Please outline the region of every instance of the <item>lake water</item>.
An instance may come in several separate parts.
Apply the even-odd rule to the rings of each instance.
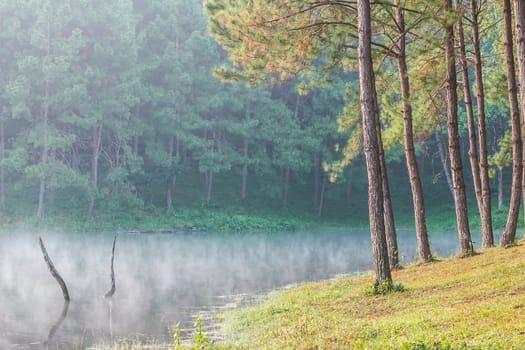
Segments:
[[[119,233],[116,245],[115,260],[116,291],[110,302],[103,296],[110,288],[110,261],[113,233],[81,234],[46,233],[41,234],[50,257],[67,284],[71,298],[66,318],[50,342],[50,349],[87,349],[94,343],[109,342],[113,339],[132,338],[170,340],[172,327],[179,322],[181,328],[189,327],[195,314],[233,305],[247,295],[253,295],[292,284],[331,278],[343,274],[354,274],[372,269],[372,264],[369,231],[356,229],[327,229],[315,231],[303,231],[276,234],[272,233],[226,234],[222,233],[166,234],[133,234]],[[0,241],[0,349],[40,349],[50,330],[61,314],[63,299],[60,288],[49,272],[39,247],[36,235],[27,233],[1,233]],[[457,236],[452,231],[431,234],[431,243],[434,254],[445,257],[458,253]],[[417,254],[414,232],[400,231],[398,235],[400,254],[403,263],[410,263]]]

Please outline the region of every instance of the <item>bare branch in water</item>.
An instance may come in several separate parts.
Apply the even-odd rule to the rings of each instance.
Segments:
[[[59,285],[63,293],[64,300],[69,302],[70,298],[68,290],[66,285],[64,281],[56,269],[48,254],[41,237],[38,238],[39,244],[45,260],[51,273],[51,274],[55,279]]]
[[[114,238],[113,242],[111,258],[111,270],[110,274],[111,284],[111,289],[105,294],[105,298],[111,298],[114,294],[116,290],[115,280],[114,265],[114,259],[115,249],[117,237],[117,233],[116,232]]]

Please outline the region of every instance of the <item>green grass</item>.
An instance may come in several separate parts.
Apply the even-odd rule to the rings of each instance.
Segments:
[[[376,296],[367,293],[367,287],[373,283],[372,275],[304,285],[290,290],[270,294],[268,301],[262,304],[224,314],[224,330],[228,346],[243,349],[521,349],[525,348],[525,253],[525,246],[519,245],[508,249],[494,248],[481,251],[478,255],[466,259],[454,258],[423,265],[416,265],[394,272],[394,281],[403,284],[404,291]]]

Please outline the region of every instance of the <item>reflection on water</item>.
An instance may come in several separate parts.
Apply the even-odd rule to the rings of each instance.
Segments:
[[[350,274],[370,270],[372,266],[369,232],[365,230],[324,230],[279,234],[270,233],[244,234],[207,233],[193,234],[119,234],[114,263],[115,278],[118,288],[110,300],[103,298],[108,289],[109,261],[114,234],[110,233],[88,234],[43,234],[47,250],[68,286],[72,302],[61,310],[67,315],[51,341],[50,348],[85,348],[97,341],[119,338],[154,337],[169,341],[171,328],[179,322],[183,328],[192,323],[193,315],[206,310],[223,307],[236,299],[227,296],[258,293],[296,283],[330,278],[340,274]],[[39,349],[55,324],[63,299],[59,287],[50,275],[39,251],[36,235],[26,233],[0,234],[0,348]],[[457,239],[455,233],[441,233],[431,237],[433,251],[442,256],[453,255],[457,250]],[[414,232],[398,232],[401,260],[406,264],[416,256]]]

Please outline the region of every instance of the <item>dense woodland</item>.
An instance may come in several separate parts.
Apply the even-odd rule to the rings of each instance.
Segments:
[[[426,212],[438,202],[455,209],[462,253],[468,255],[473,251],[467,203],[478,212],[484,246],[493,246],[493,230],[504,230],[502,245],[515,240],[521,196],[522,176],[521,123],[518,88],[525,57],[520,21],[521,2],[470,1],[391,1],[371,5],[363,1],[247,1],[221,0],[199,1],[159,0],[57,1],[33,0],[29,1],[1,1],[0,92],[0,217],[2,221],[69,217],[90,218],[123,213],[164,215],[189,205],[219,206],[234,203],[238,207],[271,207],[277,210],[292,210],[296,206],[319,218],[334,211],[360,213],[368,196],[373,237],[381,251],[390,250],[389,265],[397,266],[394,213],[403,200],[415,209],[410,225],[416,228],[420,258],[425,262],[432,259],[427,236]],[[508,223],[494,228],[491,208],[508,208]]]

